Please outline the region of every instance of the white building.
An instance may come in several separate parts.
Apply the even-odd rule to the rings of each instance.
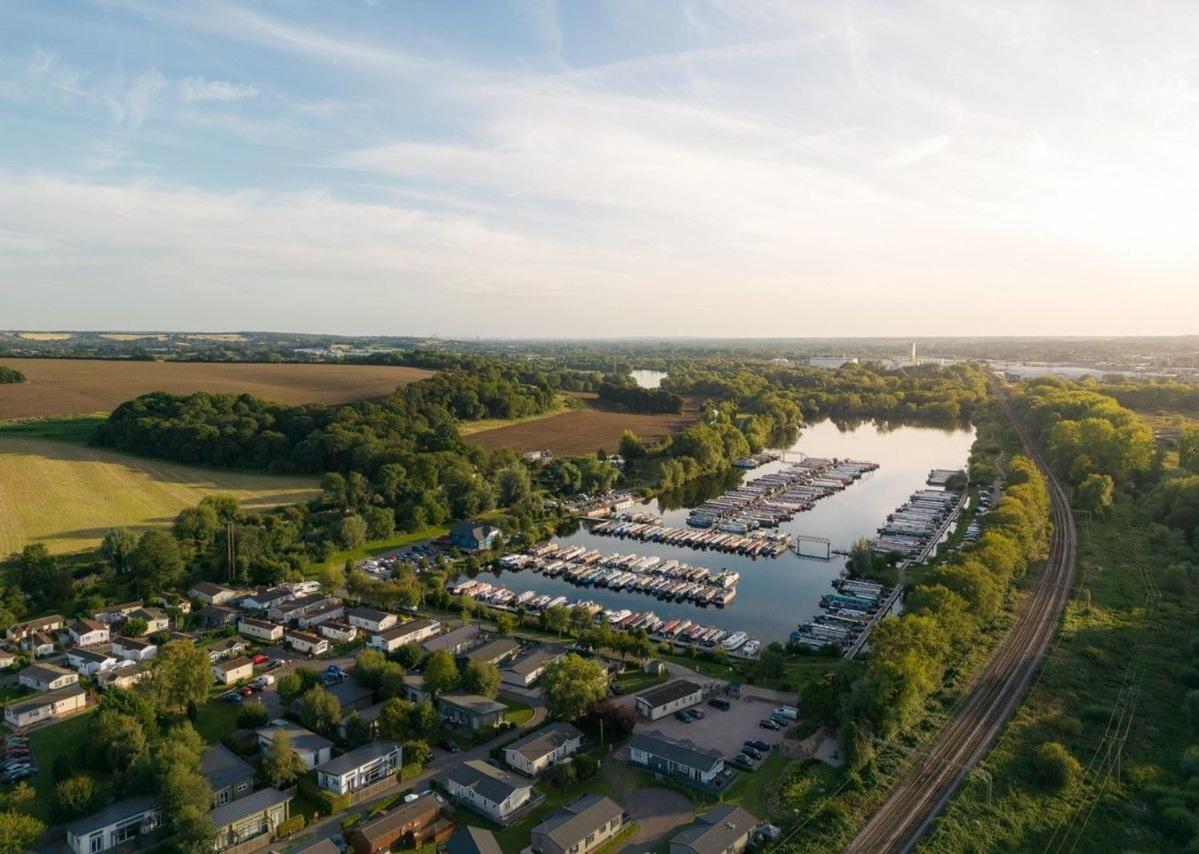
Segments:
[[[33,664],[19,672],[18,678],[19,684],[39,692],[57,691],[78,684],[79,676],[76,672],[51,664]]]
[[[332,756],[333,743],[323,737],[289,721],[280,719],[272,721],[271,725],[257,730],[256,734],[260,749],[264,754],[271,750],[277,733],[284,732],[289,738],[291,747],[310,770],[331,760]]]
[[[252,660],[245,656],[216,663],[211,668],[214,679],[219,685],[233,685],[244,679],[248,679],[253,676],[253,665]]]
[[[398,622],[397,615],[372,608],[361,607],[351,609],[346,613],[348,623],[356,627],[372,633],[378,633],[390,628]]]
[[[436,635],[440,629],[440,621],[425,619],[415,619],[373,634],[369,645],[373,648],[388,653],[393,652],[401,647],[411,643],[419,643]]]
[[[472,760],[453,767],[440,779],[448,794],[458,803],[502,824],[506,824],[514,814],[528,803],[532,795],[532,784],[480,760]]]
[[[242,617],[238,625],[238,631],[241,635],[269,643],[277,643],[284,637],[284,628],[279,624],[253,617]]]
[[[67,652],[65,657],[68,664],[75,669],[78,674],[82,676],[92,677],[101,672],[115,667],[119,659],[112,654],[91,649],[72,649]]]
[[[286,632],[285,639],[286,643],[293,649],[299,652],[312,655],[321,655],[329,651],[329,640],[308,632],[298,631]]]
[[[86,620],[81,619],[71,624],[66,631],[72,643],[77,646],[93,646],[110,642],[110,629],[108,624],[102,621]]]
[[[11,701],[5,706],[4,717],[9,724],[15,727],[23,727],[46,720],[63,717],[86,706],[86,692],[77,684],[58,691],[36,694],[32,696]]]
[[[381,780],[397,772],[402,766],[401,744],[393,741],[381,740],[370,742],[320,765],[314,769],[319,787],[337,794],[344,794],[358,790]]]
[[[95,854],[128,845],[132,848],[138,836],[150,834],[158,829],[161,823],[161,816],[156,797],[152,795],[141,795],[111,804],[98,812],[68,823],[65,828],[67,845],[74,854]]]
[[[554,765],[578,751],[582,743],[583,733],[570,723],[560,722],[554,723],[528,735],[505,747],[505,759],[510,766],[529,776],[538,776]]]
[[[155,656],[158,650],[157,645],[151,642],[117,635],[113,639],[111,645],[112,652],[121,658],[132,661],[145,661]]]

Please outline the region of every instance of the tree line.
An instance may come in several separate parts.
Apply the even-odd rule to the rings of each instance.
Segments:
[[[632,413],[649,414],[677,414],[682,412],[684,400],[679,394],[659,388],[644,388],[633,383],[600,382],[596,389],[601,400],[617,404]]]

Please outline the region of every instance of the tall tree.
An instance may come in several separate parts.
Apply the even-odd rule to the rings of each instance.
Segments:
[[[306,765],[292,746],[290,736],[286,731],[280,730],[275,733],[269,750],[265,750],[260,767],[260,774],[265,783],[277,788],[285,788],[306,772]]]
[[[113,528],[106,533],[101,543],[100,550],[102,555],[116,575],[122,575],[130,571],[133,552],[138,544],[137,536],[127,528]]]
[[[151,530],[143,534],[132,556],[131,562],[134,577],[140,590],[144,592],[157,592],[180,581],[184,564],[180,554],[177,541],[169,533],[159,530]]]
[[[187,708],[189,703],[199,705],[207,699],[212,679],[211,666],[207,655],[203,649],[188,641],[169,641],[161,647],[152,664],[154,678],[149,683],[159,711],[166,715],[181,715]]]
[[[445,650],[439,650],[431,653],[425,663],[423,674],[425,688],[434,696],[453,691],[457,688],[460,682],[460,675],[457,664],[452,654]]]
[[[472,662],[467,665],[463,678],[463,686],[466,691],[491,699],[495,698],[498,694],[501,681],[501,675],[498,667],[494,664],[487,662]]]
[[[341,706],[337,698],[322,687],[314,686],[303,694],[297,704],[297,713],[302,724],[307,728],[323,734],[329,733],[341,718]]]
[[[570,721],[578,718],[588,706],[604,698],[607,690],[607,676],[603,668],[595,661],[570,653],[547,667],[542,677],[542,686],[546,707],[550,714],[557,719]]]

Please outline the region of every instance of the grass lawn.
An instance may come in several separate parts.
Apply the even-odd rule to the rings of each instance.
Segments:
[[[646,689],[663,683],[669,679],[668,675],[657,675],[638,670],[629,670],[619,675],[614,681],[624,689],[626,693],[636,693]]]
[[[107,419],[101,416],[78,416],[74,417],[50,418],[0,422],[0,433],[12,435],[84,444],[88,444],[97,426]]]
[[[722,798],[724,802],[736,804],[742,807],[759,818],[766,818],[770,813],[766,803],[765,794],[770,785],[775,782],[783,770],[792,761],[777,751],[771,753],[764,764],[753,772],[743,772]]]
[[[204,739],[210,743],[216,742],[225,736],[233,733],[237,727],[236,721],[239,704],[213,699],[198,708],[196,721],[193,723],[197,731]]]
[[[496,699],[507,707],[507,711],[504,717],[518,726],[522,726],[534,717],[534,709],[524,703],[501,696]]]
[[[30,734],[31,751],[39,772],[28,781],[37,793],[35,812],[38,817],[48,822],[50,818],[52,788],[52,772],[55,761],[62,755],[74,759],[76,752],[85,741],[85,735],[92,713],[89,711],[58,724],[33,730]]]

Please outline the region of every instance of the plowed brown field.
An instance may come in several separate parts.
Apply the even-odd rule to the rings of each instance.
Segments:
[[[206,363],[46,359],[0,359],[0,364],[20,370],[29,381],[21,384],[0,384],[0,420],[37,417],[48,417],[109,412],[125,400],[156,390],[186,395],[197,391],[240,394],[245,393],[282,404],[318,403],[335,404],[380,397],[393,392],[395,388],[432,375],[428,370],[398,366],[295,364]]]

